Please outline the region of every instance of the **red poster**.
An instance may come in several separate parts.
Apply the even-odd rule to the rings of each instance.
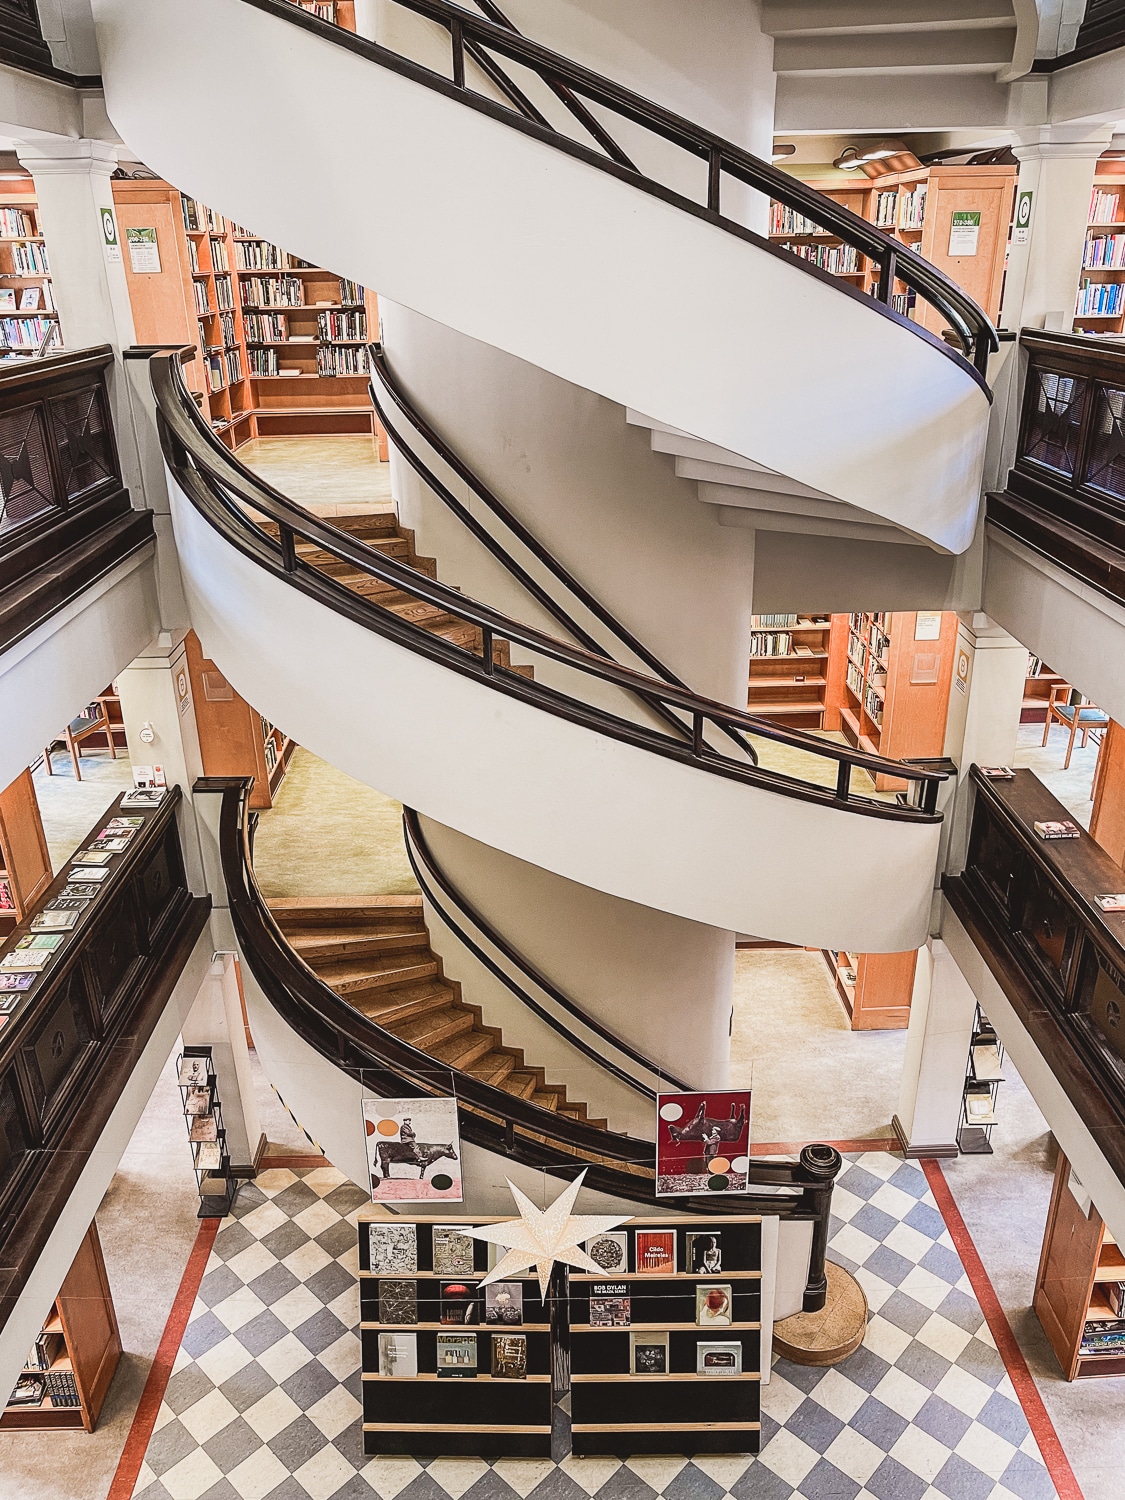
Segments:
[[[750,1090],[661,1094],[658,1098],[656,1195],[675,1196],[708,1192],[739,1193],[748,1191]]]

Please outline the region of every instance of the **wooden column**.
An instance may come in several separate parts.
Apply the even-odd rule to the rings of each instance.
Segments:
[[[1099,755],[1090,833],[1118,864],[1125,867],[1125,727],[1111,719]]]

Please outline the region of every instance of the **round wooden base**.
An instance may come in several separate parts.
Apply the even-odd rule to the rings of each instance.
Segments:
[[[830,1261],[826,1263],[827,1294],[824,1308],[818,1312],[797,1314],[774,1324],[773,1348],[776,1353],[798,1364],[819,1367],[835,1365],[849,1357],[862,1343],[867,1324],[868,1304],[862,1288],[852,1275],[839,1265]]]

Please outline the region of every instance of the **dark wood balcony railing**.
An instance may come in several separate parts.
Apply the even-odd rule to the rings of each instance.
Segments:
[[[131,814],[145,819],[124,853],[112,855],[102,886],[28,991],[0,994],[7,1006],[0,1034],[0,1319],[1,1328],[55,1225],[155,1027],[208,917],[211,897],[193,897],[187,885],[176,818],[181,793],[171,789],[157,809]],[[68,862],[37,907],[47,909],[79,869]],[[33,913],[0,945],[0,958],[32,931]],[[120,810],[117,800],[94,826],[94,835]]]
[[[1122,870],[1090,836],[1043,842],[1034,831],[1034,823],[1067,819],[1069,814],[1030,770],[1019,769],[1011,782],[988,781],[974,765],[971,772],[975,797],[966,870],[958,877],[944,877],[943,886],[949,904],[973,940],[1016,1013],[1120,1180],[1125,1182],[1125,913],[1103,913],[1094,897],[1123,889]]]
[[[0,651],[21,638],[124,559],[151,542],[154,534],[150,512],[133,510],[121,474],[106,387],[106,373],[113,363],[112,349],[107,345],[42,360],[0,364]]]
[[[1009,533],[1118,602],[1125,603],[1125,346],[1086,336],[1025,330],[1019,338],[1027,363],[1016,458],[1004,492],[987,496],[987,522]]]

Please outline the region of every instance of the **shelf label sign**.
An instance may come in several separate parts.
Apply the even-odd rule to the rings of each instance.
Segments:
[[[153,226],[145,228],[126,228],[126,242],[129,248],[131,269],[134,273],[157,274],[161,272],[161,265],[156,230]]]
[[[948,253],[952,256],[972,256],[977,253],[981,219],[981,211],[959,211],[952,214]]]
[[[1033,190],[1023,190],[1018,193],[1014,223],[1013,243],[1023,245],[1029,243],[1033,201]]]
[[[118,236],[117,224],[113,208],[106,205],[100,211],[104,248],[107,261],[115,263],[122,263],[122,254]]]

